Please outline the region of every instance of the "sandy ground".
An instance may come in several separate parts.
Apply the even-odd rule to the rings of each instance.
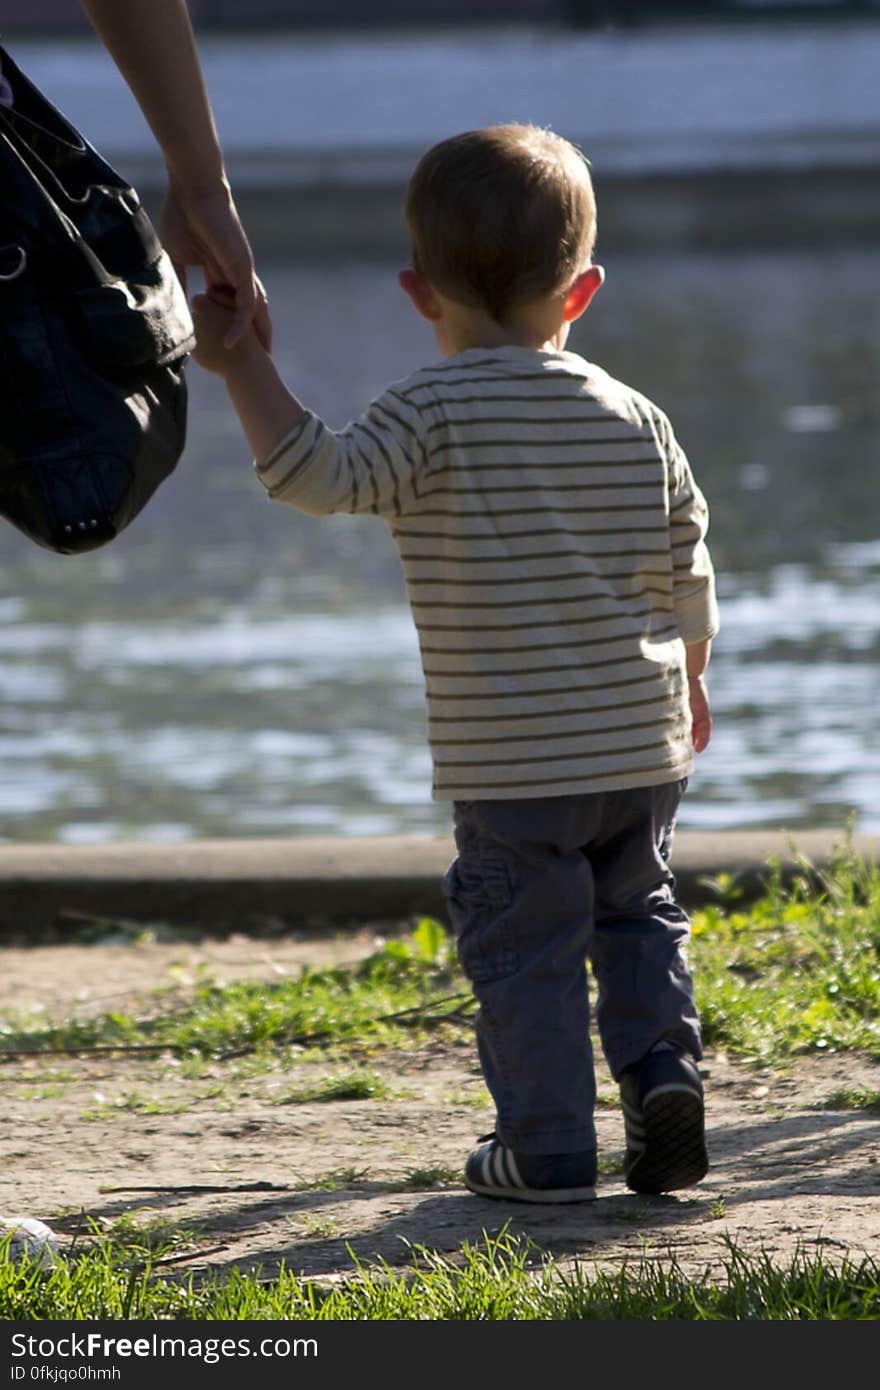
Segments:
[[[322,1279],[345,1278],[359,1261],[406,1265],[415,1246],[450,1253],[507,1227],[559,1261],[614,1266],[644,1258],[675,1260],[692,1274],[722,1269],[731,1241],[741,1250],[785,1262],[795,1253],[880,1258],[880,1117],[874,1112],[827,1108],[827,1099],[843,1088],[880,1088],[880,1064],[851,1054],[804,1058],[782,1071],[753,1071],[715,1052],[704,1059],[711,1169],[703,1184],[680,1194],[651,1198],[628,1193],[620,1173],[624,1134],[614,1086],[605,1070],[599,1072],[600,1181],[596,1203],[547,1208],[475,1197],[458,1178],[466,1152],[493,1121],[470,1042],[426,1047],[362,1064],[385,1075],[397,1093],[394,1099],[296,1103],[284,1097],[321,1073],[352,1069],[350,1063],[285,1061],[272,1071],[255,1074],[245,1061],[213,1066],[196,1077],[172,1057],[117,1055],[0,1058],[1,1216],[37,1216],[57,1230],[63,1251],[78,1228],[128,1215],[138,1222],[168,1221],[184,1234],[166,1262],[169,1270],[261,1269],[268,1278],[279,1266]],[[315,939],[235,937],[191,942],[0,947],[0,1029],[6,1012],[42,1008],[53,1019],[130,1008],[158,987],[175,986],[183,999],[198,980],[276,979],[311,964],[352,962],[376,948],[373,929]],[[426,1190],[406,1186],[414,1173],[448,1169],[448,1177]]]

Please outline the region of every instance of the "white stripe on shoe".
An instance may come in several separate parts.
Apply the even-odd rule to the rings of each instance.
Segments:
[[[699,1092],[691,1085],[679,1082],[660,1083],[646,1093],[642,1100],[642,1108],[658,1096],[672,1092],[686,1093],[702,1103],[702,1098]]]
[[[514,1152],[495,1139],[491,1139],[472,1152],[465,1167],[465,1185],[478,1195],[541,1203],[567,1203],[594,1200],[596,1195],[594,1186],[532,1188],[524,1181]]]

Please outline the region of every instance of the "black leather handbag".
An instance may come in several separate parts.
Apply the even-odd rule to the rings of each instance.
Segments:
[[[184,367],[194,344],[192,322],[183,289],[136,192],[42,94],[0,46],[0,68],[13,93],[12,107],[0,106],[0,514],[41,546],[66,555],[92,550],[112,540],[132,522],[179,461],[186,438],[187,398]]]

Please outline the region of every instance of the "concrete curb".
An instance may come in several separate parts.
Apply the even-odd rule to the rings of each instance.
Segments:
[[[0,935],[72,934],[88,920],[174,925],[221,934],[234,930],[264,930],[268,927],[311,930],[401,919],[424,914],[447,920],[440,879],[455,853],[451,837],[406,835],[385,837],[206,840],[171,844],[121,843],[97,846],[68,846],[51,843],[0,846]],[[707,881],[723,873],[734,874],[746,900],[758,894],[777,858],[786,880],[805,862],[820,871],[845,840],[843,831],[759,831],[677,832],[672,859],[680,902],[690,909],[713,899]],[[878,859],[880,836],[853,835],[852,851],[872,862]]]

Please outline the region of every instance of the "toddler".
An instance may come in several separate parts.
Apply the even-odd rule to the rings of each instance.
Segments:
[[[442,359],[392,384],[343,430],[334,431],[292,395],[254,332],[227,350],[228,310],[204,295],[194,301],[198,363],[224,378],[269,498],[313,515],[343,511],[384,517],[401,556],[425,677],[434,798],[452,803],[457,854],[443,882],[460,961],[479,1004],[476,1027],[479,1060],[495,1109],[495,1131],[481,1139],[465,1163],[465,1183],[474,1193],[531,1202],[577,1202],[595,1197],[596,1143],[587,961],[596,980],[596,1028],[610,1071],[620,1086],[625,1128],[625,1182],[638,1193],[664,1193],[698,1183],[707,1170],[699,1020],[686,953],[689,919],[675,900],[668,861],[676,813],[694,761],[710,740],[711,722],[704,675],[718,621],[705,501],[666,415],[650,399],[565,347],[571,324],[589,307],[605,276],[593,259],[597,213],[587,161],[574,145],[545,128],[508,123],[455,135],[426,151],[411,176],[404,205],[413,257],[398,279],[417,312],[432,325]]]

